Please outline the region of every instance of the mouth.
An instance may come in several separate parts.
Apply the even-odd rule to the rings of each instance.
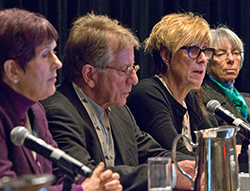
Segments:
[[[227,69],[227,72],[235,72],[235,69]]]
[[[127,96],[130,94],[130,91],[126,92],[122,93]]]
[[[196,70],[192,72],[199,75],[202,75],[204,71],[205,70]]]
[[[57,78],[56,80],[56,76],[53,77],[49,79],[49,81],[53,81],[56,82]]]

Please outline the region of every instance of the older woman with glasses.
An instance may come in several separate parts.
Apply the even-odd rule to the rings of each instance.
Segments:
[[[234,86],[235,79],[238,77],[239,72],[242,67],[244,58],[244,52],[243,43],[239,37],[231,30],[224,26],[220,26],[215,29],[211,29],[212,41],[211,45],[215,50],[215,54],[213,58],[208,62],[207,69],[207,74],[203,82],[201,89],[197,93],[198,98],[200,101],[201,105],[205,110],[205,105],[211,100],[218,100],[222,106],[228,110],[232,113],[237,117],[248,123],[250,122],[250,97],[246,94],[239,93]],[[242,136],[237,136],[237,144],[241,144],[246,145],[241,148],[247,149],[248,142],[249,136],[245,129],[241,129],[239,133],[246,138],[242,138]],[[216,116],[215,120],[210,117],[210,122],[215,126],[228,124],[223,120]],[[241,147],[238,147],[239,152]],[[249,168],[245,167],[246,171]],[[244,149],[241,153],[245,152]]]
[[[140,128],[152,135],[155,140],[164,148],[171,149],[174,138],[179,134],[186,134],[195,142],[194,130],[212,127],[206,119],[193,92],[191,90],[201,85],[204,77],[208,60],[212,59],[214,53],[214,49],[210,47],[211,37],[208,23],[201,17],[192,13],[184,13],[174,14],[176,13],[167,15],[159,22],[154,26],[150,35],[145,41],[145,52],[149,53],[153,56],[154,64],[156,71],[156,75],[152,78],[141,80],[137,85],[133,87],[132,91],[128,99],[128,105],[133,113]],[[179,142],[176,149],[189,155],[193,155],[192,149],[184,142]]]

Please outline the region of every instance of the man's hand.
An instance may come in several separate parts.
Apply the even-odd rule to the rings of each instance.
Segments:
[[[188,178],[181,174],[179,170],[178,170],[175,165],[176,174],[177,176],[177,180],[175,188],[179,190],[191,190],[191,182]],[[190,177],[194,177],[195,161],[183,160],[185,161],[182,161],[178,162],[178,164],[184,171],[190,175],[192,176]]]
[[[122,191],[122,186],[120,183],[119,179],[120,177],[118,173],[114,173],[110,170],[107,170],[103,172],[104,168],[104,163],[102,162],[100,162],[93,172],[91,177],[86,179],[81,185],[84,191]]]

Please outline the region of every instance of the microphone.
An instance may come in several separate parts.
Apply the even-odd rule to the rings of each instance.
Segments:
[[[54,162],[61,168],[72,175],[77,176],[75,175],[79,174],[86,177],[90,177],[92,172],[92,170],[88,167],[84,165],[80,162],[67,154],[63,151],[48,144],[44,141],[43,140],[32,135],[25,127],[21,126],[18,126],[13,129],[12,130],[10,134],[11,141],[17,146],[21,146],[23,145],[28,148],[34,151],[48,159]]]
[[[221,118],[228,123],[231,124],[235,125],[248,130],[249,132],[250,130],[250,125],[242,120],[243,119],[237,118],[236,118],[234,114],[233,114],[228,110],[221,106],[221,104],[216,100],[211,100],[207,103],[206,107],[208,111],[214,114],[215,114]]]

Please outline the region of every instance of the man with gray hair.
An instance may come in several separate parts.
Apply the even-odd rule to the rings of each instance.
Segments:
[[[157,142],[149,135],[141,131],[137,125],[134,118],[126,104],[126,99],[133,86],[139,81],[136,72],[140,67],[134,64],[134,48],[139,48],[139,41],[130,30],[120,25],[117,20],[112,20],[106,16],[96,15],[92,13],[79,18],[74,22],[66,44],[64,54],[63,67],[66,78],[53,96],[47,99],[42,102],[46,110],[49,126],[53,136],[60,148],[92,169],[101,161],[105,162],[106,167],[120,174],[120,180],[124,190],[147,190],[147,160],[149,157],[164,156],[171,157],[171,151],[166,150],[161,148]],[[173,187],[183,190],[191,188],[190,181],[174,169]],[[194,160],[191,156],[178,153],[179,165],[188,173],[194,174],[194,162],[186,159]]]

